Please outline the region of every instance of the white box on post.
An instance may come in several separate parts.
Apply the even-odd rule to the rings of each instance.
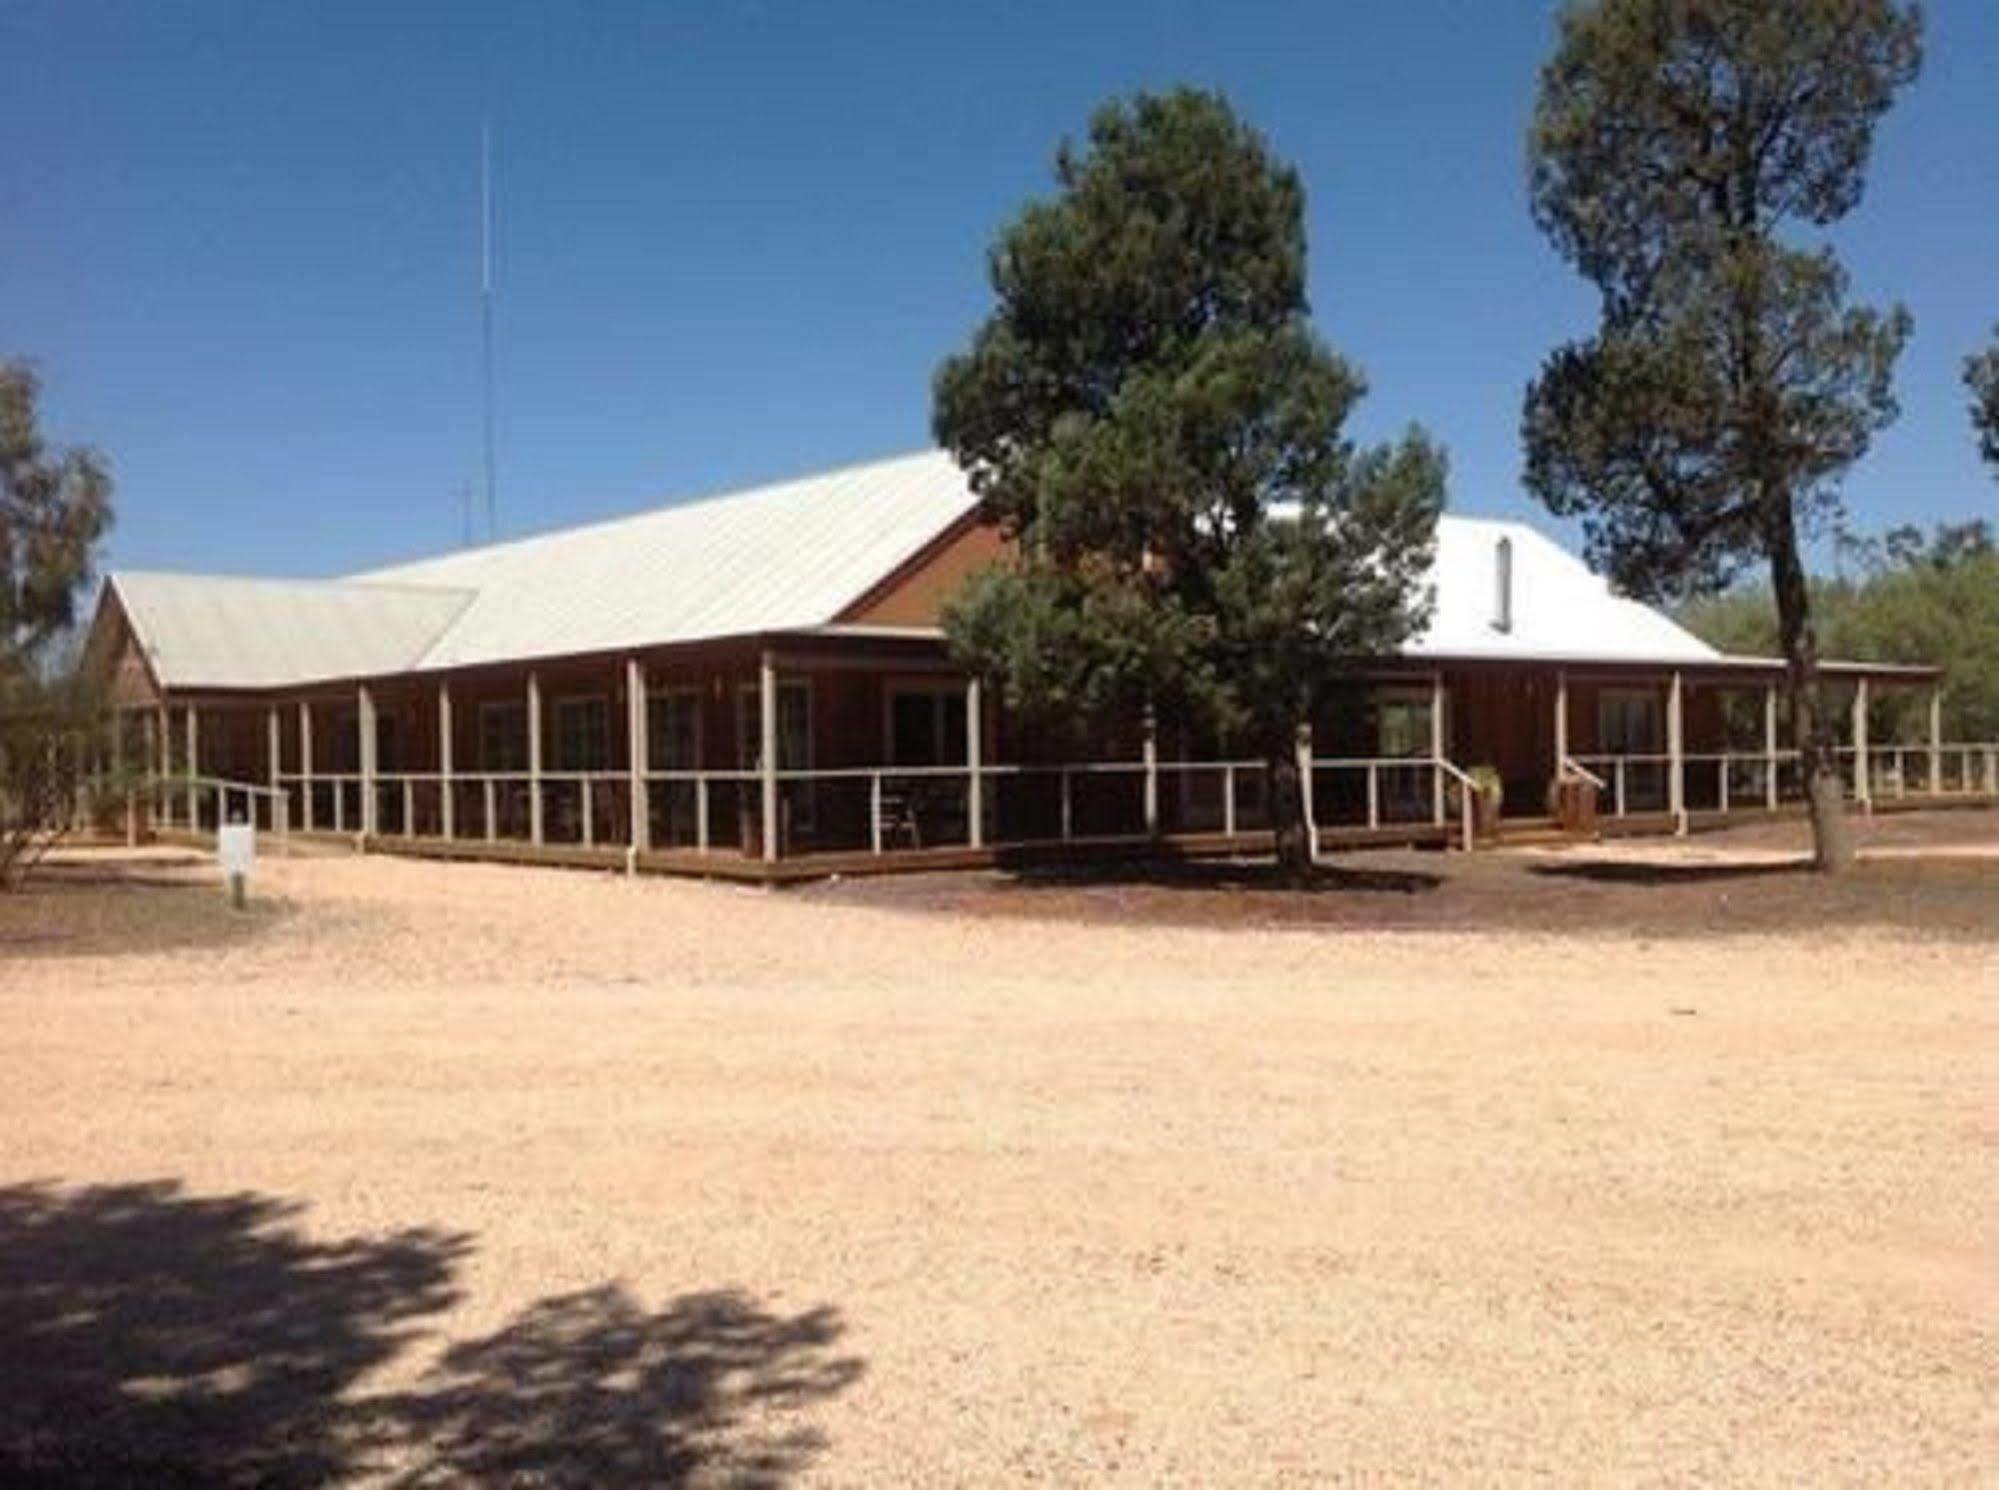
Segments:
[[[219,826],[217,832],[217,856],[227,884],[232,907],[244,909],[248,880],[254,868],[255,854],[255,826],[248,822],[227,822]]]

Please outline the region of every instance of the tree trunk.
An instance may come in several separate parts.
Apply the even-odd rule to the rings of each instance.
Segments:
[[[1292,880],[1309,879],[1313,866],[1310,836],[1296,740],[1271,743],[1266,752],[1271,784],[1271,819],[1274,835],[1277,866],[1281,877]]]
[[[1814,863],[1821,872],[1838,873],[1852,864],[1855,852],[1844,812],[1843,787],[1833,742],[1829,733],[1819,677],[1816,633],[1810,613],[1809,593],[1797,542],[1789,493],[1771,503],[1767,546],[1778,616],[1780,644],[1787,670],[1793,738],[1805,787],[1813,836]]]

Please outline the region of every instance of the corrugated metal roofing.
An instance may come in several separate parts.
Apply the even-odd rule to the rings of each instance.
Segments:
[[[1515,522],[1447,516],[1440,521],[1431,578],[1436,605],[1427,631],[1408,648],[1409,655],[1442,658],[1509,658],[1696,663],[1712,661],[1722,655],[1655,609],[1619,596],[1581,560],[1530,526]],[[1512,595],[1510,627],[1498,628],[1498,550],[1502,539],[1511,545]]]
[[[826,629],[852,604],[974,508],[975,498],[949,456],[931,451],[376,570],[333,581],[285,581],[119,572],[110,579],[165,686],[253,688],[628,649],[722,637]],[[1437,604],[1429,630],[1409,649],[1411,656],[1675,662],[1714,662],[1718,654],[1658,612],[1614,595],[1580,560],[1525,524],[1446,516],[1441,523],[1432,578]],[[1512,547],[1513,599],[1510,629],[1496,627],[1497,548],[1502,538]]]
[[[266,688],[339,678],[375,676],[404,670],[440,636],[473,599],[468,591],[446,588],[417,589],[387,585],[120,571],[109,579],[156,677],[164,687]]]
[[[940,452],[926,452],[353,576],[363,582],[451,586],[477,590],[477,599],[419,661],[426,669],[812,628],[833,621],[844,609],[972,509],[975,501],[955,463]]]

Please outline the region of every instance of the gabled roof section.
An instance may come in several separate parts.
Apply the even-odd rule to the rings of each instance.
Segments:
[[[1580,559],[1529,525],[1448,515],[1439,520],[1436,553],[1430,576],[1436,603],[1428,629],[1406,649],[1406,655],[1441,658],[1507,658],[1620,662],[1713,662],[1722,655],[1655,609],[1618,595]],[[1509,546],[1511,583],[1510,625],[1499,628],[1499,551],[1502,540]]]
[[[859,615],[873,599],[960,545],[978,505],[965,477],[947,453],[928,451],[331,580],[272,580],[132,572],[115,572],[108,582],[162,688],[262,689],[786,632],[826,631],[865,619],[935,636],[911,617]],[[1618,596],[1579,559],[1525,524],[1445,516],[1430,577],[1437,603],[1429,628],[1404,653],[1415,658],[1717,663],[1720,655],[1657,611]],[[1511,613],[1500,626],[1498,555],[1502,543],[1510,553]]]
[[[975,499],[957,465],[944,452],[928,451],[353,576],[354,582],[445,587],[476,592],[475,599],[424,655],[421,667],[443,668],[813,628],[830,622],[975,508]]]
[[[327,581],[279,580],[118,570],[109,576],[106,589],[122,610],[160,685],[168,689],[257,689],[394,673],[410,669],[473,598],[463,590]]]

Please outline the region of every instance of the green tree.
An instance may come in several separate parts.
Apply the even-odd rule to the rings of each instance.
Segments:
[[[104,717],[91,688],[51,653],[74,628],[80,597],[92,578],[93,551],[111,522],[111,483],[103,458],[88,449],[52,449],[43,441],[38,422],[39,383],[32,369],[21,363],[0,361],[0,891],[18,885],[56,836],[72,825],[87,778],[99,754]]]
[[[1939,525],[1927,535],[1913,527],[1899,527],[1878,538],[1842,542],[1842,573],[1810,580],[1811,605],[1827,654],[1855,660],[1939,664],[1943,670],[1943,728],[1954,742],[1999,739],[1999,549],[1988,521]],[[1703,639],[1730,653],[1770,655],[1777,645],[1775,614],[1767,583],[1744,585],[1694,601],[1682,610],[1682,620]],[[1919,741],[1927,737],[1927,701],[1903,690],[1882,690],[1872,710],[1875,738]]]
[[[945,617],[955,653],[1024,715],[1078,718],[1152,709],[1249,742],[1269,762],[1279,864],[1294,875],[1310,866],[1297,733],[1342,663],[1392,651],[1424,624],[1429,601],[1422,588],[1446,481],[1443,452],[1415,428],[1395,446],[1357,450],[1340,431],[1364,384],[1309,328],[1301,181],[1217,95],[1181,90],[1109,104],[1093,117],[1085,150],[1063,143],[1056,158],[1057,197],[1028,205],[1001,234],[988,260],[997,305],[964,352],[945,361],[935,377],[934,431],[966,470],[984,508],[1016,541],[1017,559],[970,584]]]
[[[1664,599],[1718,589],[1748,564],[1766,564],[1811,809],[1817,863],[1834,870],[1850,860],[1831,726],[1820,697],[1816,632],[1800,539],[1839,513],[1838,481],[1895,413],[1891,370],[1911,327],[1907,313],[1848,305],[1845,274],[1829,249],[1800,246],[1797,230],[1832,225],[1858,202],[1875,125],[1920,64],[1920,16],[1915,7],[1884,0],[1596,0],[1563,10],[1556,49],[1542,71],[1529,144],[1531,209],[1544,234],[1602,293],[1597,334],[1555,350],[1527,391],[1523,421],[1527,484],[1554,513],[1581,518],[1591,555],[1630,593]]]
[[[95,548],[111,524],[111,482],[105,461],[88,448],[54,449],[45,444],[38,423],[39,380],[31,367],[19,362],[0,362],[0,677],[32,669],[50,642],[74,626],[80,597],[91,579]]]
[[[1995,475],[1999,475],[1999,327],[1995,327],[1990,346],[1966,358],[1964,369],[1964,380],[1972,396],[1971,413],[1983,459],[1995,467]]]

